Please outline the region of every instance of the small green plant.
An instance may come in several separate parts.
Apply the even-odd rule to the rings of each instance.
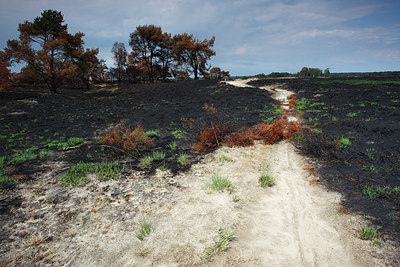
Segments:
[[[234,187],[232,183],[228,178],[224,177],[217,173],[214,173],[211,178],[212,180],[211,186],[210,186],[212,190],[222,191],[226,190],[233,193]]]
[[[175,130],[175,131],[171,133],[177,138],[183,138],[187,133],[186,131],[182,130]]]
[[[218,156],[218,161],[219,163],[228,162],[233,162],[233,159],[230,157],[224,154],[222,154]]]
[[[331,118],[333,122],[337,122],[338,120],[338,118],[334,116]]]
[[[137,230],[136,237],[141,241],[142,241],[146,238],[145,237],[149,236],[152,228],[149,222],[144,218],[142,218],[139,223],[139,226]]]
[[[164,152],[155,151],[152,156],[153,160],[160,160],[165,159],[166,155]]]
[[[362,193],[366,196],[367,196],[374,200],[386,194],[387,195],[395,194],[396,195],[400,195],[400,186],[397,186],[393,187],[388,185],[384,186],[379,186],[375,187],[366,185],[363,189]]]
[[[297,141],[301,141],[304,140],[304,135],[302,134],[296,134],[293,136],[293,140]]]
[[[104,181],[110,179],[118,180],[120,174],[119,163],[115,161],[116,162],[110,162],[104,161],[100,163],[90,163],[80,162],[75,165],[73,165],[70,169],[60,176],[60,183],[70,185],[77,186],[83,182],[87,182],[87,175],[93,173],[91,174],[95,174],[100,181]]]
[[[16,162],[24,162],[24,161],[36,159],[38,155],[34,153],[40,149],[36,146],[34,146],[22,152],[16,153],[12,155],[11,154],[11,159],[8,161],[8,165],[9,164]]]
[[[83,139],[81,138],[75,137],[71,137],[73,138],[69,138],[66,142],[65,141],[62,145],[64,149],[75,146],[79,144],[83,143]]]
[[[187,154],[183,153],[184,154],[180,154],[177,160],[179,164],[180,163],[182,165],[186,165],[187,161],[188,161],[188,157],[189,157]]]
[[[145,167],[149,167],[152,163],[154,159],[153,158],[153,157],[149,155],[145,155],[143,159],[142,160],[142,165]]]
[[[240,201],[240,197],[238,195],[234,195],[236,196],[233,196],[233,202],[237,203],[238,202]]]
[[[360,226],[359,231],[359,238],[363,240],[369,240],[373,241],[377,239],[380,239],[380,234],[378,231],[383,227],[379,226],[376,228],[372,226],[367,226],[364,222],[363,225]]]
[[[380,197],[380,193],[376,191],[373,187],[374,186],[365,186],[362,191],[363,194],[374,200]]]
[[[143,134],[147,136],[158,136],[160,132],[160,130],[147,130],[149,131],[145,131]]]
[[[323,132],[321,130],[317,129],[313,129],[312,132],[316,134],[320,134]]]
[[[53,151],[42,150],[39,152],[39,156],[42,160],[42,158],[50,157],[54,155],[54,152]]]
[[[258,181],[260,186],[264,188],[269,187],[270,187],[275,184],[275,178],[269,174],[263,174],[259,177]]]
[[[175,150],[177,147],[177,143],[178,142],[174,141],[167,145],[167,149],[168,148],[172,150]]]
[[[350,145],[351,145],[351,143],[350,138],[344,137],[342,136],[339,140],[339,148],[344,148]]]
[[[356,117],[357,115],[358,114],[354,112],[352,113],[347,113],[346,116],[350,118]]]
[[[211,247],[205,250],[204,256],[203,259],[208,262],[212,262],[215,256],[216,255],[220,253],[224,252],[230,248],[230,242],[231,242],[236,239],[236,237],[234,231],[230,229],[224,229],[220,228],[218,231],[219,235],[219,240],[215,242],[215,244]]]

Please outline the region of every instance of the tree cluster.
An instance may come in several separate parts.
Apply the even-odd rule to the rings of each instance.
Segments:
[[[297,76],[300,77],[319,77],[323,76],[327,77],[331,75],[330,74],[329,68],[325,69],[324,72],[321,69],[317,68],[313,68],[303,67],[300,72],[297,73]]]
[[[10,64],[8,60],[3,53],[0,53],[0,91],[6,88],[11,82],[11,74],[9,69],[7,68],[11,65]]]
[[[19,25],[19,40],[8,40],[4,53],[5,57],[15,63],[24,62],[28,65],[23,70],[20,75],[22,79],[26,78],[30,79],[35,78],[36,81],[42,81],[46,83],[51,92],[55,92],[62,85],[67,84],[83,84],[88,88],[91,80],[95,80],[99,79],[106,68],[103,61],[97,58],[99,49],[86,49],[83,47],[84,43],[82,39],[84,35],[83,33],[69,34],[61,12],[53,10],[44,10],[40,17],[35,18],[33,22],[26,21]]]
[[[146,80],[153,82],[158,79],[165,81],[168,77],[174,76],[176,78],[188,78],[189,74],[193,74],[196,80],[201,75],[207,77],[209,68],[207,61],[216,54],[212,48],[214,44],[215,38],[200,40],[196,38],[191,34],[184,33],[171,36],[171,34],[162,31],[161,27],[153,25],[145,25],[136,27],[135,31],[130,34],[129,42],[132,52],[128,54],[124,44],[116,42],[111,51],[112,52],[116,67],[110,70],[110,74],[111,78],[119,82],[124,81],[130,81]]]

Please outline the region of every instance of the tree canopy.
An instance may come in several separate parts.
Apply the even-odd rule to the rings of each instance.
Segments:
[[[9,40],[5,49],[6,55],[14,62],[24,62],[37,71],[48,86],[51,92],[55,92],[68,78],[81,79],[86,85],[91,77],[97,74],[100,69],[104,69],[104,62],[97,59],[98,49],[89,49],[85,50],[83,47],[83,33],[69,34],[62,13],[54,10],[46,10],[42,12],[40,17],[35,18],[33,22],[26,21],[19,25],[18,31],[20,31],[19,40]]]

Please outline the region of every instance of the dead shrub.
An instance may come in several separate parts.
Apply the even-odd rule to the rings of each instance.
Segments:
[[[144,129],[138,124],[133,131],[123,126],[119,125],[112,127],[107,130],[100,133],[100,141],[103,145],[107,145],[116,148],[122,152],[133,152],[137,153],[137,152],[145,150],[153,143],[154,139],[150,138],[144,134]]]
[[[295,95],[291,95],[286,98],[289,100],[289,107],[292,108],[297,105],[297,101],[294,96]]]
[[[254,140],[257,139],[254,133],[251,129],[244,127],[239,130],[239,131],[231,133],[230,135],[226,136],[223,142],[225,146],[226,145],[230,147],[238,146],[241,147],[245,147],[249,146],[254,145]]]
[[[224,139],[228,131],[228,127],[225,125],[221,123],[217,123],[215,124],[211,123],[211,127],[207,126],[203,128],[198,135],[199,142],[195,143],[192,147],[198,152],[203,152],[210,148],[217,147],[220,145],[220,144]]]

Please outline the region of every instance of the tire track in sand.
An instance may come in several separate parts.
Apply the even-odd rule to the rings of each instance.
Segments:
[[[340,199],[340,194],[328,192],[322,188],[310,184],[307,180],[307,176],[304,170],[304,161],[296,152],[292,144],[285,141],[271,146],[257,145],[252,148],[255,154],[253,158],[243,157],[239,159],[241,166],[233,170],[237,175],[236,183],[238,192],[242,197],[242,208],[238,215],[242,222],[237,231],[237,242],[234,242],[228,256],[216,260],[215,265],[256,266],[366,266],[347,243],[348,239],[341,230],[339,224],[335,219],[335,215]],[[267,189],[260,188],[257,183],[258,175],[247,171],[247,175],[239,170],[255,169],[265,165],[269,165],[268,170],[276,179],[276,185]],[[249,80],[236,80],[232,85],[244,87]],[[291,95],[290,91],[279,88],[278,92],[284,95]]]

